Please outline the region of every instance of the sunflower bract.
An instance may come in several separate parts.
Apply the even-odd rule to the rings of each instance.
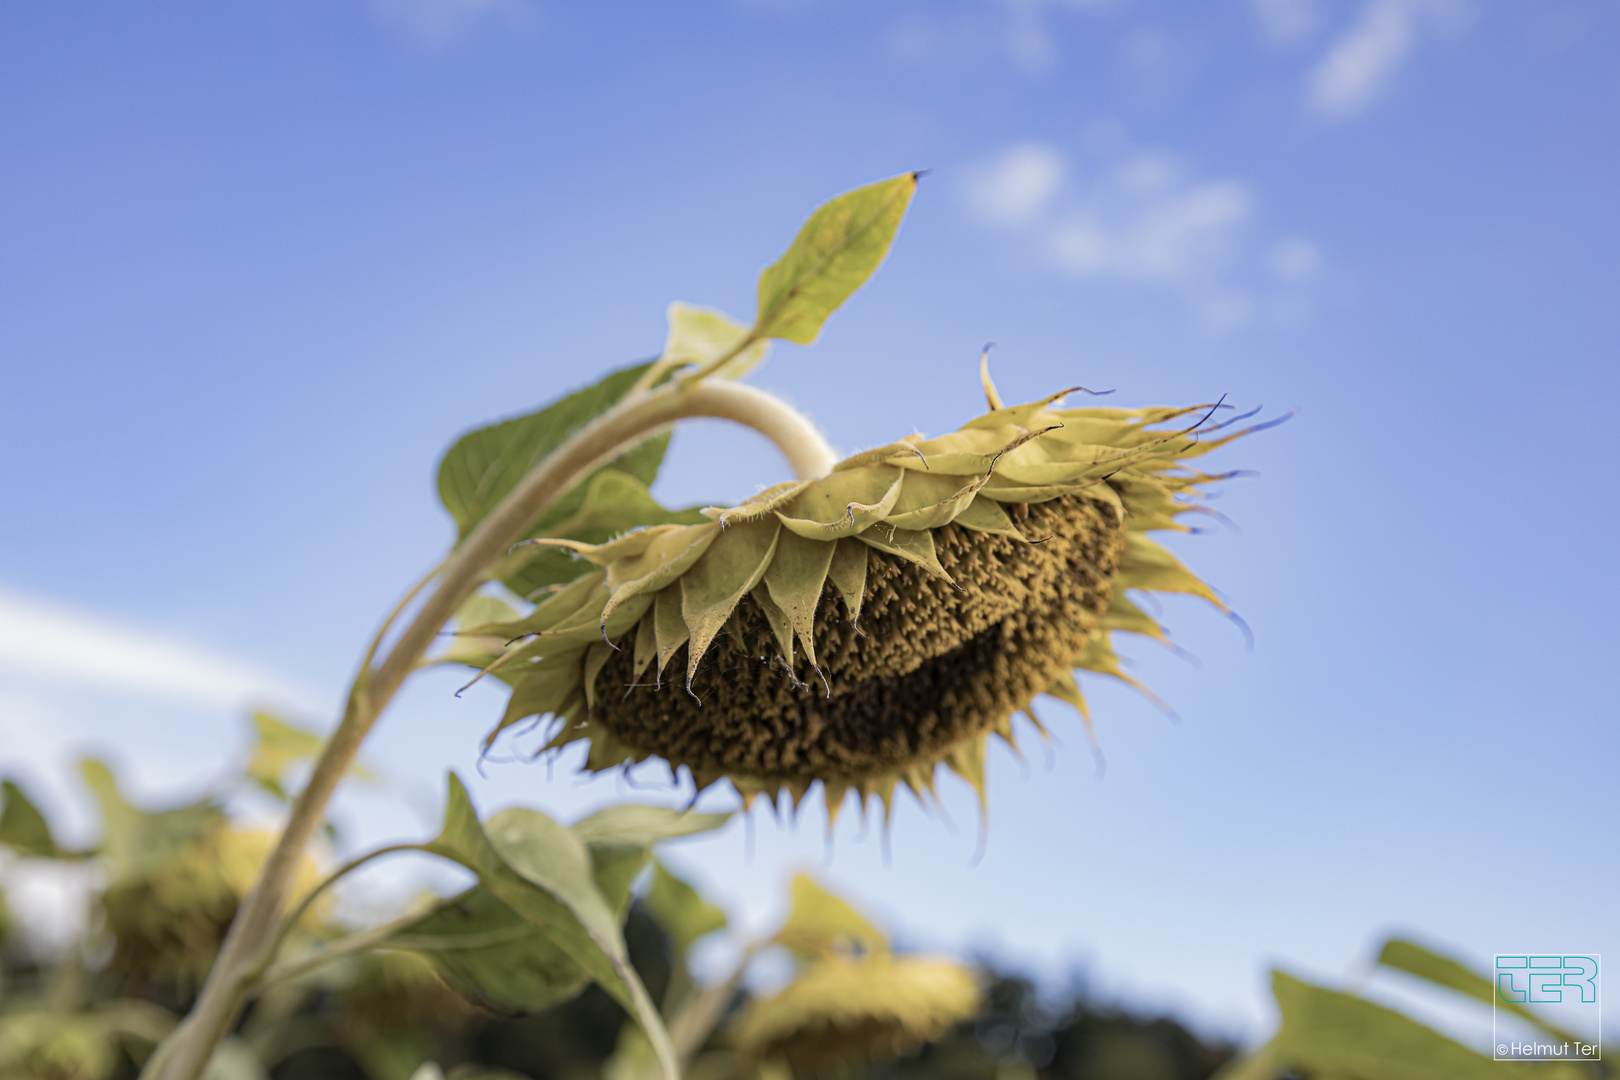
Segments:
[[[588,769],[602,770],[656,756],[689,771],[700,788],[725,778],[744,796],[790,792],[796,802],[819,780],[834,815],[849,791],[890,801],[897,782],[923,797],[942,763],[983,792],[985,739],[991,732],[1012,741],[1011,719],[1043,692],[1085,709],[1072,674],[1076,667],[1126,680],[1111,646],[1113,630],[1165,638],[1164,630],[1125,595],[1131,589],[1188,593],[1226,610],[1212,591],[1146,533],[1178,529],[1201,486],[1220,478],[1185,464],[1245,432],[1205,439],[1199,432],[1210,408],[1059,409],[1054,398],[994,410],[935,440],[915,436],[844,460],[825,478],[781,484],[735,507],[706,509],[706,524],[644,527],[601,545],[549,540],[600,567],[545,598],[523,620],[464,628],[465,633],[518,639],[490,666],[515,689],[490,740],[527,717],[551,715],[563,721],[548,747],[589,739]]]

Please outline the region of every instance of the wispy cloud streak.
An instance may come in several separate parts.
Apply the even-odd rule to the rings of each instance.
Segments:
[[[1387,94],[1412,53],[1423,29],[1453,34],[1467,25],[1472,11],[1463,0],[1367,0],[1357,18],[1331,43],[1326,54],[1308,76],[1305,91],[1306,108],[1327,120],[1344,120],[1358,116]]]
[[[235,707],[265,698],[283,701],[303,697],[266,672],[199,647],[75,611],[44,601],[0,593],[0,667],[18,672],[202,704]]]

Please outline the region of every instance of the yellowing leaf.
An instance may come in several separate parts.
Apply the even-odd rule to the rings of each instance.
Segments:
[[[674,301],[667,309],[668,329],[663,353],[658,363],[660,367],[668,366],[701,365],[717,360],[736,349],[749,334],[749,329],[718,310]],[[744,348],[710,374],[723,378],[737,378],[763,363],[769,354],[769,341],[762,338]]]
[[[851,191],[820,207],[804,225],[789,250],[761,275],[755,331],[761,336],[808,344],[815,341],[827,317],[867,280],[885,256],[916,188],[917,174],[908,173]]]
[[[773,940],[803,957],[812,959],[855,946],[867,952],[887,951],[887,938],[845,901],[825,889],[807,874],[799,873],[792,882],[792,905],[788,919]]]
[[[113,881],[141,878],[178,856],[195,841],[224,821],[224,815],[217,803],[207,800],[165,811],[149,812],[136,808],[125,799],[110,769],[100,761],[87,759],[80,761],[81,775],[97,800],[102,814],[103,830],[99,853],[107,866],[109,879]]]
[[[256,736],[251,757],[246,768],[247,776],[278,798],[285,799],[287,795],[282,785],[284,773],[296,762],[314,757],[319,751],[323,740],[315,733],[289,724],[266,712],[260,711],[251,716]]]
[[[671,873],[659,862],[655,861],[653,881],[643,901],[648,910],[670,938],[678,954],[683,953],[700,937],[725,927],[728,923],[724,912],[704,898],[689,884]]]

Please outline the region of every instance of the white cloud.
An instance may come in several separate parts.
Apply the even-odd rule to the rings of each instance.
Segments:
[[[1468,24],[1472,9],[1461,0],[1367,0],[1357,18],[1330,46],[1326,55],[1308,76],[1305,99],[1309,109],[1328,119],[1341,120],[1360,115],[1386,93],[1416,44],[1420,29],[1432,29],[1445,33],[1458,32]]]
[[[1194,177],[1169,153],[1130,147],[1121,132],[1117,138],[1093,140],[1098,161],[1089,169],[1077,169],[1053,146],[1031,142],[1007,148],[967,174],[960,191],[967,214],[975,221],[1014,236],[1042,264],[1077,279],[1120,281],[1161,290],[1178,297],[1206,330],[1227,332],[1274,308],[1285,293],[1297,292],[1319,271],[1321,253],[1304,237],[1284,237],[1257,246],[1259,200],[1251,185],[1239,178]]]
[[[1317,113],[1332,118],[1345,118],[1361,113],[1387,90],[1399,66],[1411,49],[1415,32],[1415,13],[1409,0],[1370,0],[1355,24],[1334,43],[1327,55],[1310,75],[1306,102]]]
[[[1010,148],[989,163],[968,173],[963,192],[971,215],[984,224],[1016,228],[1030,223],[1046,209],[1065,178],[1062,156],[1054,148],[1040,144],[1022,144]]]
[[[891,49],[907,62],[936,64],[956,62],[965,57],[998,54],[1028,75],[1039,76],[1048,73],[1059,61],[1057,42],[1053,32],[1053,17],[1072,12],[1097,12],[1120,6],[1125,0],[993,0],[975,5],[955,5],[947,12],[945,5],[923,6],[896,26],[890,38]]]
[[[1054,264],[1077,275],[1114,277],[1154,284],[1182,284],[1215,276],[1234,247],[1235,233],[1251,219],[1253,200],[1247,185],[1233,181],[1214,181],[1151,192],[1122,203],[1105,199],[1090,207],[1076,208],[1059,220],[1047,243]],[[1123,182],[1118,188],[1129,195],[1133,190]]]
[[[255,700],[301,698],[265,672],[198,647],[41,601],[0,593],[0,666],[24,672],[202,704],[236,707]]]
[[[499,18],[510,24],[525,24],[533,21],[537,14],[521,0],[370,0],[374,10],[387,21],[401,27],[418,40],[429,45],[439,44],[452,38],[474,23],[488,18]]]
[[[1323,23],[1325,14],[1321,0],[1250,0],[1250,10],[1267,42],[1275,46],[1282,47],[1297,44],[1315,33]]]
[[[1298,237],[1288,237],[1273,245],[1268,255],[1268,263],[1274,274],[1284,282],[1301,283],[1314,279],[1321,267],[1320,251],[1309,241]]]

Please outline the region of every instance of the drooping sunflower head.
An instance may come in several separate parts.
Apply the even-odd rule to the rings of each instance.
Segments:
[[[903,1055],[937,1038],[954,1025],[976,1014],[980,991],[972,972],[948,959],[902,956],[881,952],[856,958],[832,954],[815,962],[777,995],[751,1003],[733,1035],[739,1053],[746,1061],[785,1063],[795,1075],[815,1074]]]
[[[146,874],[113,882],[104,894],[103,905],[115,945],[112,967],[118,973],[141,982],[156,982],[175,986],[184,993],[194,989],[206,975],[241,900],[251,886],[277,838],[273,832],[220,825],[210,829],[168,861]],[[306,895],[320,878],[315,863],[306,857],[298,870],[294,898]]]
[[[570,549],[599,568],[550,594],[523,620],[465,628],[469,634],[517,640],[490,664],[515,690],[491,738],[527,717],[550,715],[562,721],[548,747],[589,739],[588,769],[599,770],[654,757],[689,770],[699,788],[728,778],[744,797],[789,791],[796,802],[819,780],[832,814],[851,790],[889,802],[897,782],[923,796],[942,763],[982,791],[986,738],[993,733],[1011,741],[1013,717],[1046,692],[1084,709],[1072,672],[1080,668],[1124,679],[1111,645],[1112,631],[1165,634],[1126,594],[1131,589],[1184,592],[1224,608],[1213,592],[1146,534],[1180,529],[1202,486],[1221,478],[1186,464],[1241,433],[1212,437],[1211,408],[1060,409],[1062,395],[1004,408],[986,378],[991,411],[940,439],[913,437],[846,459],[823,478],[781,484],[731,509],[708,509],[705,524],[648,526],[602,544],[537,541]]]

